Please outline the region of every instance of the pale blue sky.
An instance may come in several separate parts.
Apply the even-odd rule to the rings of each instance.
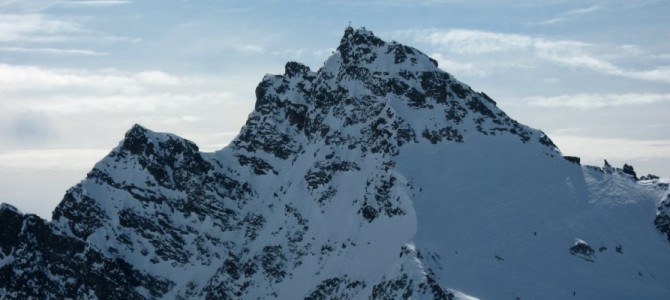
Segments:
[[[616,165],[630,163],[640,172],[670,177],[670,26],[670,1],[600,1],[564,0],[542,1],[381,0],[355,1],[185,1],[147,0],[110,1],[0,0],[0,200],[48,218],[66,189],[84,177],[91,166],[115,146],[132,124],[139,123],[157,131],[173,132],[196,142],[203,150],[212,151],[225,146],[239,129],[254,105],[254,88],[265,73],[282,73],[285,62],[294,59],[317,69],[336,47],[349,21],[355,27],[364,26],[386,40],[395,40],[419,49],[438,60],[441,67],[478,91],[484,91],[498,102],[499,106],[518,121],[546,131],[565,154],[581,156],[585,162],[601,165],[604,158]]]

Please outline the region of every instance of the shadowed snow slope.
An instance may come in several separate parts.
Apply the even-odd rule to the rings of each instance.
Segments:
[[[484,93],[478,93],[440,69],[435,61],[414,48],[381,40],[365,29],[347,28],[337,50],[316,73],[296,62],[287,63],[284,75],[266,75],[256,89],[256,107],[238,136],[229,146],[215,153],[201,153],[193,143],[170,134],[153,132],[136,124],[115,149],[94,166],[85,179],[68,191],[48,222],[4,204],[0,208],[0,294],[5,298],[71,298],[348,299],[469,299],[567,299],[658,299],[670,297],[670,207],[666,181],[656,178],[637,180],[627,169],[584,167],[565,159],[547,136],[510,118]]]

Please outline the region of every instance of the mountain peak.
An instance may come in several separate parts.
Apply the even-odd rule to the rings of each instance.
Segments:
[[[383,40],[375,36],[372,32],[365,29],[366,28],[354,29],[351,27],[347,27],[341,40],[337,50],[341,55],[344,64],[360,64],[363,57],[369,63],[373,61],[375,57],[373,49],[385,46],[387,44]]]
[[[383,40],[375,36],[373,32],[368,30],[363,27],[355,29],[349,25],[345,30],[343,37],[341,39],[340,44],[341,45],[337,48],[349,45],[354,45],[358,46],[365,45],[371,46],[378,47],[382,46],[386,44]]]
[[[0,213],[4,212],[5,211],[14,212],[12,213],[20,214],[20,211],[14,206],[10,204],[6,203],[1,203],[0,206]]]
[[[122,143],[122,148],[129,151],[134,154],[138,154],[145,151],[147,146],[149,142],[148,135],[150,135],[151,131],[144,127],[138,124],[134,124],[126,133],[124,139]]]
[[[304,75],[311,71],[309,67],[301,63],[293,61],[291,61],[286,63],[285,67],[285,71],[284,75],[288,76],[289,78],[301,75]]]
[[[305,136],[311,142],[325,141],[330,146],[332,142],[354,148],[359,147],[365,153],[397,154],[401,146],[410,143],[466,142],[479,134],[491,136],[516,135],[521,142],[535,144],[539,142],[549,156],[559,154],[555,146],[548,137],[539,131],[520,124],[506,115],[489,96],[483,93],[478,93],[437,67],[437,62],[418,50],[396,42],[386,42],[364,28],[356,29],[347,26],[337,50],[317,72],[311,72],[307,66],[293,61],[286,63],[284,75],[267,75],[257,87],[255,110],[239,136],[233,143],[235,147],[251,152],[264,151],[282,160],[304,151],[304,146],[297,142],[299,136]]]
[[[507,116],[487,94],[477,92],[438,67],[436,62],[415,48],[377,38],[370,30],[347,27],[336,52],[315,73],[299,62],[286,62],[284,75],[266,75],[256,89],[256,107],[231,145],[215,153],[201,153],[194,143],[168,133],[154,132],[136,123],[116,148],[95,166],[83,181],[68,190],[49,222],[19,212],[9,205],[0,205],[0,294],[13,298],[58,298],[347,299],[470,299],[458,290],[483,298],[566,299],[577,294],[584,298],[624,298],[663,299],[670,293],[667,246],[659,231],[670,238],[670,201],[667,182],[630,180],[633,167],[625,165],[622,172],[582,167],[563,158],[548,136]],[[659,194],[662,200],[653,219]]]
[[[417,49],[403,45],[394,41],[387,42],[378,37],[371,31],[364,28],[354,29],[351,27],[347,27],[337,49],[344,66],[360,66],[376,64],[375,69],[379,70],[380,68],[386,70],[399,68],[387,65],[389,64],[422,69],[423,70],[432,71],[438,67],[437,61],[429,57]]]

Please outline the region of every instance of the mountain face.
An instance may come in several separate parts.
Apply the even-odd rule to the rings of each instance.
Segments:
[[[213,299],[470,299],[661,299],[670,297],[670,201],[667,181],[651,176],[638,179],[630,165],[623,168],[580,166],[576,158],[565,159],[549,137],[510,118],[485,93],[478,93],[437,67],[437,62],[414,48],[382,40],[364,29],[347,28],[335,53],[315,72],[300,63],[287,62],[284,75],[266,75],[256,89],[256,106],[240,133],[228,147],[213,153],[202,153],[194,143],[171,134],[153,132],[136,124],[115,149],[93,167],[84,180],[68,190],[49,222],[5,204],[0,207],[0,299],[83,299],[200,298]]]

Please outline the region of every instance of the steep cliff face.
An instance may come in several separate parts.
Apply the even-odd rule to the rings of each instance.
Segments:
[[[667,183],[659,178],[637,181],[628,174],[607,168],[582,167],[564,159],[547,135],[512,120],[485,93],[478,93],[437,67],[437,63],[415,48],[381,40],[365,29],[347,28],[336,52],[315,72],[297,62],[287,62],[284,75],[266,75],[256,89],[256,107],[232,145],[213,153],[201,153],[193,143],[170,134],[153,132],[136,124],[116,148],[97,164],[82,182],[68,190],[49,222],[19,212],[9,205],[0,206],[0,292],[7,298],[171,298],[252,299],[274,297],[285,299],[389,299],[412,298],[446,299],[475,297],[563,299],[575,295],[582,297],[631,296],[654,298],[670,294],[666,284],[670,278],[670,245],[660,233],[667,233]]]

